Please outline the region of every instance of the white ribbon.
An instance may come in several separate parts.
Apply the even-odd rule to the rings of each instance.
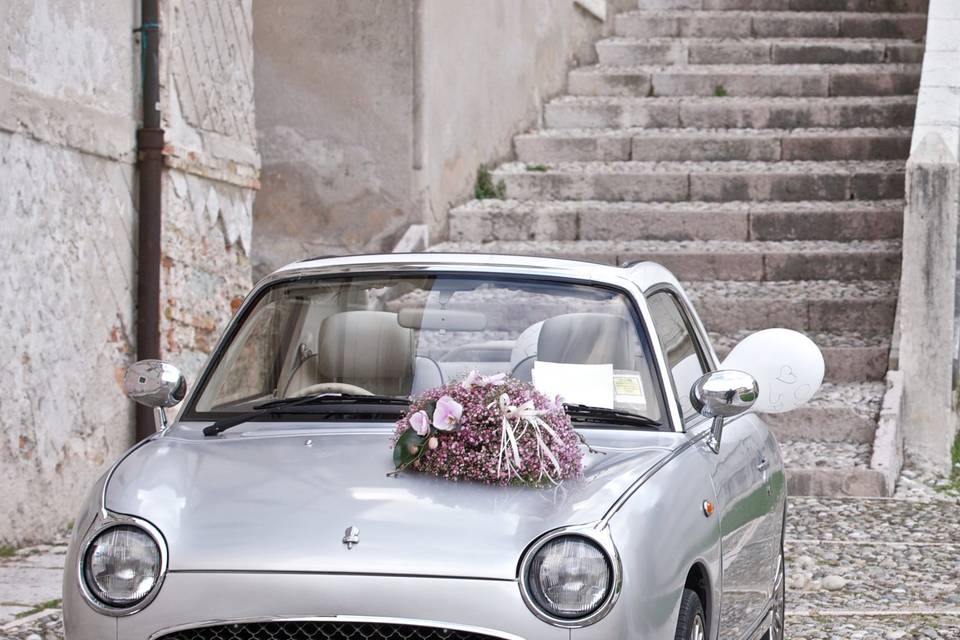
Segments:
[[[537,455],[539,466],[538,483],[545,477],[553,484],[559,483],[549,472],[548,460],[559,477],[561,470],[559,462],[547,441],[547,435],[555,443],[562,444],[562,440],[548,423],[541,418],[544,412],[537,409],[531,399],[519,405],[511,404],[508,394],[502,393],[496,402],[490,403],[487,408],[499,407],[502,419],[501,442],[498,457],[497,475],[500,475],[502,469],[506,469],[507,473],[520,479],[521,460],[518,441],[531,430],[537,443]]]

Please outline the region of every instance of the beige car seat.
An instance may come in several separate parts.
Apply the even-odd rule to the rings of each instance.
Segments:
[[[324,319],[319,332],[317,352],[299,366],[286,386],[287,397],[313,384],[325,382],[341,382],[358,386],[378,395],[406,395],[410,393],[413,379],[416,347],[414,330],[399,325],[396,313],[364,310],[337,313]]]

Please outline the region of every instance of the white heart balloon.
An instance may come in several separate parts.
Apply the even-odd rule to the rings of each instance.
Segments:
[[[754,377],[759,387],[759,397],[753,408],[758,413],[782,413],[793,409],[807,402],[818,390],[823,380],[825,364],[821,351],[813,341],[799,332],[781,328],[774,328],[760,331],[750,335],[737,344],[723,361],[720,368],[744,371]]]

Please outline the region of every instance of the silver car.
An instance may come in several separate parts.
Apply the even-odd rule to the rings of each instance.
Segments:
[[[242,304],[189,395],[178,369],[160,361],[141,361],[130,368],[125,383],[129,397],[157,409],[157,433],[132,448],[95,484],[75,523],[64,576],[63,605],[67,640],[343,639],[556,640],[783,638],[785,479],[778,443],[751,407],[764,382],[742,371],[723,370],[695,310],[673,274],[652,262],[619,268],[565,260],[487,255],[415,254],[316,259],[289,265],[260,282]],[[475,372],[529,379],[539,360],[569,366],[567,412],[584,441],[583,476],[540,487],[454,482],[410,471],[391,476],[394,425],[417,393]],[[615,404],[605,407],[590,400],[612,381],[578,377],[585,366],[600,364],[615,371]],[[163,409],[182,402],[178,416],[168,424]]]

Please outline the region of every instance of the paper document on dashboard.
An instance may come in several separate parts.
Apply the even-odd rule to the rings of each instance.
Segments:
[[[534,384],[537,389],[551,398],[558,395],[567,403],[579,404],[612,409],[614,404],[613,364],[573,364],[536,361],[532,373]]]

